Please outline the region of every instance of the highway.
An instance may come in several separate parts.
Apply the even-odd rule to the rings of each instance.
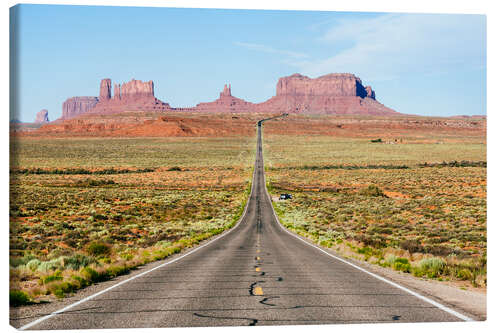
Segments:
[[[229,231],[185,254],[150,270],[58,311],[24,325],[21,329],[67,329],[224,326],[316,324],[463,321],[469,318],[429,299],[363,269],[350,262],[314,246],[283,228],[277,221],[265,183],[260,120],[258,124],[257,147],[251,194],[244,213],[239,223]]]

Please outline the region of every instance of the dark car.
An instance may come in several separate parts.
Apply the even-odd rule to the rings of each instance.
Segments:
[[[279,200],[283,200],[292,199],[292,195],[290,194],[281,194],[279,198]]]

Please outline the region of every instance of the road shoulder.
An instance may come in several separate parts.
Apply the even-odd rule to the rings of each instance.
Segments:
[[[466,315],[478,321],[483,321],[487,319],[487,296],[485,290],[480,290],[476,291],[470,290],[463,290],[456,286],[448,284],[444,282],[414,277],[413,275],[404,273],[351,258],[347,258],[331,249],[322,247],[308,239],[295,233],[293,234],[297,236],[308,243],[325,251],[352,263],[370,272],[385,278],[400,285],[416,292],[439,303]]]

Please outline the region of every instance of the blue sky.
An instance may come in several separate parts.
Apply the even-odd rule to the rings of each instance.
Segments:
[[[17,25],[13,27],[18,41],[18,113],[15,117],[23,121],[32,121],[39,110],[48,108],[50,120],[61,117],[63,100],[73,96],[97,96],[101,78],[111,78],[115,84],[133,79],[154,80],[156,97],[175,107],[191,106],[216,99],[225,83],[231,83],[233,95],[252,102],[262,102],[274,95],[277,78],[297,73],[315,77],[334,72],[347,72],[355,74],[374,89],[380,102],[400,112],[412,114],[443,116],[466,114],[486,114],[486,17],[481,15],[354,13],[341,12],[195,9],[40,5],[22,5],[17,7]]]

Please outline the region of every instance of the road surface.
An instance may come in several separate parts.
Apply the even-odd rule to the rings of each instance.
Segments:
[[[261,121],[258,125],[257,150],[251,195],[241,221],[231,230],[213,241],[208,242],[191,252],[141,275],[63,309],[61,313],[54,313],[25,325],[22,329],[65,329],[170,327],[189,326],[274,325],[354,323],[457,321],[470,319],[452,310],[370,273],[313,246],[287,231],[277,222],[265,184],[261,137]]]

